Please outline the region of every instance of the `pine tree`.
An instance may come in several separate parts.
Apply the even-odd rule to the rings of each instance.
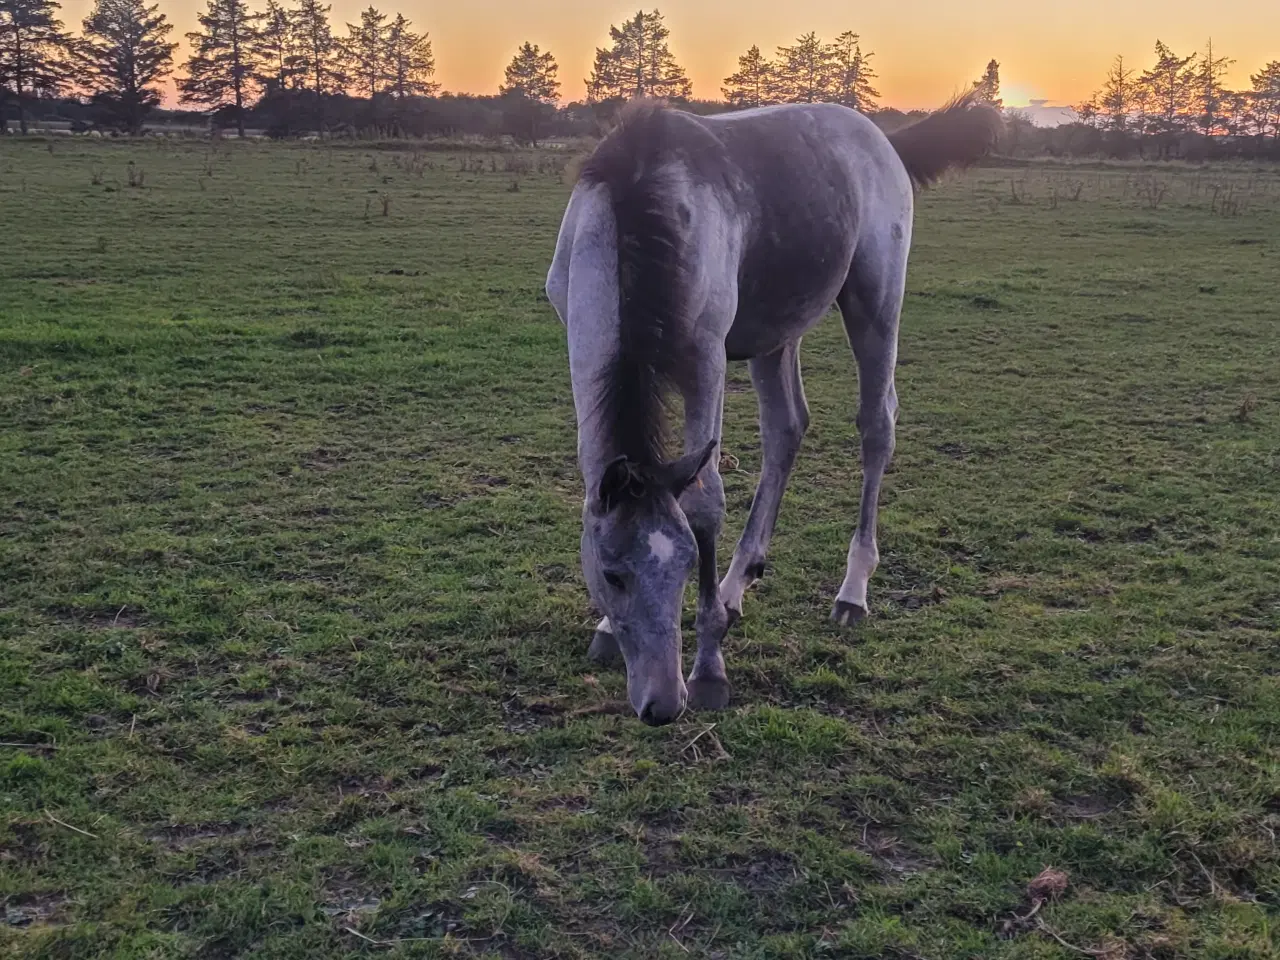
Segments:
[[[275,0],[267,0],[257,39],[256,59],[259,65],[258,81],[265,89],[268,95],[295,88],[299,82],[298,43],[293,18],[288,10]]]
[[[52,0],[0,0],[0,133],[5,133],[3,108],[5,99],[12,97],[18,102],[20,129],[25,135],[28,127],[26,104],[28,98],[56,94],[66,84],[68,77],[66,54],[69,41],[56,14],[61,6]]]
[[[1257,136],[1265,138],[1269,134],[1273,140],[1280,140],[1280,61],[1271,61],[1259,73],[1251,76],[1252,88],[1248,94],[1253,123]]]
[[[999,110],[1003,110],[1003,103],[1000,93],[1000,80],[999,69],[1000,65],[997,60],[991,59],[988,64],[982,78],[973,84],[973,89],[976,93],[978,101],[989,105]]]
[[[1117,56],[1109,71],[1102,91],[1098,98],[1100,108],[1112,130],[1122,134],[1130,125],[1136,92],[1135,88],[1134,71],[1125,67],[1123,56]]]
[[[96,0],[94,8],[83,24],[83,36],[75,48],[79,83],[92,94],[95,104],[102,107],[131,133],[140,133],[145,115],[161,101],[161,93],[156,85],[169,74],[176,45],[165,40],[172,28],[156,4],[146,7],[141,0]]]
[[[828,51],[833,71],[833,91],[836,102],[868,114],[875,110],[875,102],[881,95],[872,84],[876,75],[869,62],[873,54],[861,51],[859,34],[847,31],[838,36]]]
[[[420,34],[410,30],[411,22],[402,15],[398,15],[388,29],[386,52],[388,84],[387,91],[396,101],[402,101],[412,96],[432,96],[440,86],[430,80],[436,71],[431,41],[426,33]]]
[[[1148,122],[1153,132],[1169,134],[1179,132],[1185,128],[1191,105],[1195,55],[1179,58],[1162,41],[1157,41],[1156,47],[1157,63],[1140,78],[1140,84],[1150,92],[1151,112]]]
[[[1229,67],[1234,61],[1227,58],[1215,57],[1211,39],[1205,55],[1199,59],[1191,79],[1192,99],[1201,131],[1207,137],[1212,137],[1223,118],[1223,105],[1227,95],[1223,80]]]
[[[798,38],[792,47],[778,47],[778,63],[777,70],[779,95],[784,102],[797,103],[817,103],[834,99],[836,82],[835,67],[831,48],[823,44],[813,31]]]
[[[371,6],[362,12],[360,26],[347,23],[348,37],[343,44],[343,52],[346,58],[350,77],[359,93],[363,93],[373,103],[389,81],[388,45],[390,28],[386,22],[387,16]]]
[[[542,52],[537,45],[525,42],[505,70],[504,84],[500,88],[500,94],[504,96],[516,95],[546,105],[554,105],[559,99],[558,63],[550,52]]]
[[[186,34],[193,51],[185,64],[187,76],[179,80],[180,99],[186,103],[199,103],[218,109],[230,107],[234,111],[238,136],[245,137],[244,111],[259,65],[259,30],[264,14],[250,12],[245,0],[210,0],[206,12],[197,15],[202,31]]]
[[[299,5],[292,13],[294,34],[296,41],[296,65],[300,76],[305,78],[304,87],[308,84],[315,98],[317,129],[322,132],[325,128],[325,98],[345,89],[346,79],[342,71],[341,47],[333,37],[328,17],[332,5],[321,5],[318,0],[300,0]]]
[[[1248,135],[1254,122],[1252,115],[1250,96],[1248,92],[1240,91],[1226,91],[1223,95],[1221,102],[1219,123],[1226,134],[1233,137]]]
[[[505,100],[505,115],[509,132],[533,144],[537,144],[544,119],[559,99],[558,63],[550,52],[542,52],[537,46],[525,41],[505,70],[504,82],[500,87],[500,94]]]
[[[587,83],[589,101],[596,102],[645,96],[669,99],[688,99],[692,94],[692,86],[683,68],[678,65],[668,46],[670,31],[665,25],[661,13],[655,10],[650,13],[640,11],[620,27],[610,26],[612,44],[609,49],[597,49],[592,74]]]
[[[754,45],[738,60],[739,70],[725,79],[722,94],[728,103],[738,108],[751,108],[777,103],[776,65],[764,57],[758,46]]]

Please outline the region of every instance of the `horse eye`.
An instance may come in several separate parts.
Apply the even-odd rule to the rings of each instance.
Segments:
[[[622,578],[616,574],[611,572],[607,572],[603,575],[605,580],[610,586],[619,591],[625,591],[625,584]]]

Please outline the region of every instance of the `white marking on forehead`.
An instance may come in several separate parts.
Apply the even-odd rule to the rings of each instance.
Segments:
[[[651,555],[658,559],[660,563],[668,563],[674,554],[674,543],[668,536],[661,532],[655,531],[648,534],[648,541],[651,551]]]

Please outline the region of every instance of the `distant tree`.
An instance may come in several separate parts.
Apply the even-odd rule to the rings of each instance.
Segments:
[[[1219,124],[1226,136],[1235,137],[1246,136],[1255,132],[1256,122],[1252,112],[1249,92],[1243,91],[1226,91],[1221,98]]]
[[[387,71],[388,79],[387,91],[393,99],[400,102],[415,96],[430,96],[438,92],[439,86],[431,80],[436,70],[431,41],[426,33],[417,33],[411,30],[411,22],[402,15],[398,15],[388,29],[386,48]]]
[[[994,107],[998,110],[1003,109],[1003,102],[1001,97],[999,69],[1000,65],[997,60],[991,59],[988,64],[982,78],[974,82],[973,87],[979,101]]]
[[[1139,77],[1134,83],[1132,98],[1133,110],[1133,116],[1132,129],[1136,131],[1140,138],[1144,136],[1152,129],[1155,110],[1155,94],[1149,85],[1145,83],[1143,77]]]
[[[319,0],[300,0],[299,5],[293,13],[293,28],[296,41],[296,68],[314,95],[317,127],[322,132],[325,128],[325,98],[345,90],[346,79],[342,67],[342,48],[333,36],[328,16],[332,6],[319,4]]]
[[[525,41],[505,70],[504,82],[500,88],[500,94],[504,96],[516,95],[547,105],[554,105],[559,99],[558,63],[550,52],[542,52],[538,46]]]
[[[775,65],[764,57],[758,46],[753,45],[738,61],[739,71],[725,78],[722,93],[726,102],[735,107],[748,108],[763,106],[777,102],[777,81]]]
[[[259,66],[259,29],[265,14],[251,12],[244,0],[209,0],[207,11],[197,16],[203,30],[186,34],[192,51],[185,65],[186,76],[178,81],[181,102],[198,103],[217,109],[230,108],[235,117],[237,133],[241,137],[245,135],[244,112]]]
[[[52,0],[0,0],[0,135],[6,132],[3,108],[5,99],[12,98],[18,103],[20,130],[25,134],[28,128],[27,102],[30,98],[56,95],[66,84],[68,77],[66,57],[69,41],[56,14],[61,6]]]
[[[793,46],[778,48],[777,74],[779,95],[783,101],[793,103],[817,103],[834,99],[836,77],[831,48],[823,44],[814,31],[800,36]]]
[[[646,96],[667,99],[688,100],[692,95],[692,85],[682,67],[677,63],[668,46],[670,32],[657,9],[648,14],[642,10],[620,27],[610,26],[611,46],[607,49],[597,49],[592,74],[587,83],[589,101],[598,102]]]
[[[544,52],[536,45],[525,42],[506,69],[504,79],[499,92],[506,105],[504,112],[509,133],[536,145],[543,125],[552,116],[559,97],[558,64],[550,52]]]
[[[876,74],[869,63],[873,53],[865,53],[861,50],[859,34],[847,31],[838,36],[828,50],[833,76],[832,87],[835,101],[864,113],[874,112],[880,93],[872,84]]]
[[[1191,97],[1201,132],[1207,137],[1214,136],[1223,118],[1223,105],[1227,95],[1223,80],[1233,60],[1214,56],[1212,40],[1210,40],[1205,55],[1198,60],[1191,79]]]
[[[1001,136],[1001,152],[1015,156],[1027,149],[1029,145],[1034,144],[1037,138],[1037,127],[1028,112],[1020,109],[1010,109],[1005,112],[1004,123],[1004,131]]]
[[[361,15],[360,25],[347,24],[348,36],[342,44],[342,53],[346,61],[348,74],[357,93],[366,96],[372,103],[389,83],[388,43],[390,30],[386,15],[370,5]]]
[[[1252,88],[1248,93],[1251,116],[1256,133],[1261,139],[1269,136],[1273,139],[1280,140],[1280,61],[1271,61],[1259,73],[1251,76]]]
[[[1141,75],[1140,84],[1150,92],[1151,112],[1148,121],[1150,131],[1167,134],[1179,132],[1185,129],[1191,108],[1195,72],[1194,67],[1195,56],[1178,57],[1162,41],[1157,41],[1155,50],[1158,62]]]
[[[1107,124],[1114,132],[1123,133],[1128,129],[1132,121],[1136,88],[1133,70],[1125,67],[1123,56],[1117,56],[1108,72],[1104,86],[1098,98],[1100,111],[1106,118]]]
[[[148,112],[161,102],[161,92],[156,85],[170,73],[175,44],[165,40],[172,28],[156,4],[147,7],[139,0],[96,0],[94,8],[83,24],[83,36],[75,46],[78,80],[93,97],[93,102],[115,122],[122,123],[130,133],[138,133]]]
[[[1076,118],[1076,122],[1083,126],[1096,130],[1101,124],[1103,116],[1102,110],[1099,104],[1096,93],[1093,97],[1071,108]]]
[[[268,93],[296,88],[299,78],[297,38],[291,13],[275,0],[267,0],[256,39],[256,52],[255,57],[259,70],[257,79]]]

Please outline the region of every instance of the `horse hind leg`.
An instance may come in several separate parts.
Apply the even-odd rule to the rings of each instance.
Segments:
[[[721,588],[721,593],[732,618],[741,617],[744,593],[763,575],[766,557],[781,503],[794,463],[810,421],[799,365],[799,339],[771,354],[750,360],[749,368],[758,399],[763,459],[762,470],[747,522]]]
[[[858,365],[859,403],[857,422],[860,435],[863,476],[858,523],[848,551],[846,573],[831,615],[834,622],[846,627],[868,616],[867,587],[879,561],[877,538],[878,502],[883,478],[894,451],[898,404],[894,377],[897,355],[899,319],[905,286],[907,241],[895,235],[897,242],[875,255],[863,250],[856,259],[849,280],[838,299],[847,335]]]

